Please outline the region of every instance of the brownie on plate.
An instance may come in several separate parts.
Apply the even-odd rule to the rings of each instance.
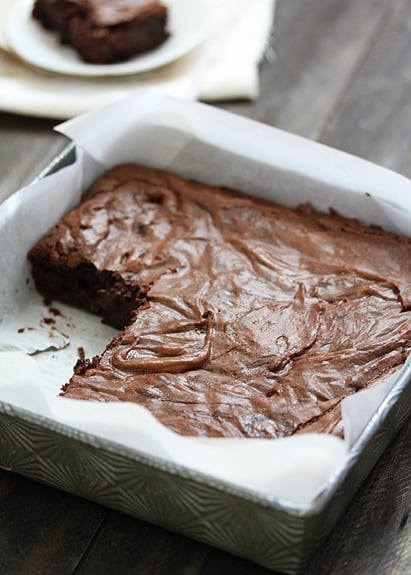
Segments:
[[[168,8],[156,0],[35,0],[32,13],[34,18],[40,21],[43,26],[58,33],[62,42],[73,47],[84,61],[96,64],[107,64],[122,61],[157,47],[168,38],[167,26]]]

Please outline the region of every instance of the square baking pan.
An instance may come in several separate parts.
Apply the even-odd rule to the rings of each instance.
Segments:
[[[400,376],[350,449],[344,467],[334,474],[320,494],[311,503],[299,504],[231,484],[208,475],[125,446],[36,414],[0,400],[0,465],[17,473],[86,498],[253,561],[268,568],[290,574],[301,572],[314,549],[324,541],[385,449],[411,413],[411,366],[408,361]],[[73,163],[77,153],[77,145],[71,144],[38,177],[44,178]]]

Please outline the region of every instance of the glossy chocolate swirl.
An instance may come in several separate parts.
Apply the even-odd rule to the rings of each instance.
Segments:
[[[42,243],[74,272],[83,264],[92,265],[97,273],[110,273],[123,286],[136,286],[145,296],[130,322],[98,358],[80,363],[63,393],[69,397],[106,401],[135,401],[147,407],[159,420],[181,434],[220,436],[278,437],[305,431],[341,432],[340,402],[344,397],[374,383],[403,364],[411,348],[411,241],[330,213],[318,213],[308,205],[292,210],[227,190],[187,181],[169,173],[129,165],[115,168],[95,184],[84,201],[53,230]]]

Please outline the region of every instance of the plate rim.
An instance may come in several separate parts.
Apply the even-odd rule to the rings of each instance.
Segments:
[[[5,24],[5,34],[11,50],[25,63],[45,71],[54,73],[61,76],[91,78],[96,78],[129,76],[147,73],[169,65],[193,50],[205,41],[211,29],[212,16],[209,0],[196,0],[195,5],[189,0],[161,0],[172,9],[172,4],[180,5],[180,11],[186,5],[197,11],[204,11],[201,18],[196,23],[200,22],[202,26],[194,28],[198,31],[185,42],[179,39],[171,49],[167,49],[167,44],[174,40],[172,36],[161,45],[146,53],[138,54],[127,60],[110,64],[94,64],[85,62],[80,59],[71,61],[71,57],[80,58],[74,48],[61,44],[56,32],[46,30],[30,16],[34,0],[17,0],[11,8],[7,16]],[[21,49],[22,44],[17,39],[15,23],[23,23],[30,28],[33,28],[34,34],[46,35],[55,44],[50,48],[45,44],[47,53],[57,47],[62,60],[68,63],[61,68],[53,64],[49,64],[42,58],[32,57],[27,49]],[[156,57],[158,50],[166,46],[165,54]],[[64,51],[69,51],[69,58],[65,57]],[[179,34],[178,29],[174,34],[174,39]],[[29,46],[33,46],[33,39],[30,39]]]

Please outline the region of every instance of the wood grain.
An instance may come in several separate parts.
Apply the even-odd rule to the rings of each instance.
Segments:
[[[318,139],[322,131],[354,77],[365,56],[384,25],[390,3],[385,0],[326,0],[288,0],[278,2],[274,29],[271,44],[272,48],[261,66],[261,97],[254,103],[233,103],[222,106],[238,113],[242,113],[255,119],[312,139]]]
[[[63,575],[73,573],[77,565],[108,513],[107,510],[92,503],[12,474],[0,469],[0,574],[5,575],[28,575],[59,574]]]
[[[358,71],[355,79],[347,90],[335,114],[330,119],[321,137],[323,142],[368,159],[411,177],[411,13],[409,0],[396,0],[390,4],[390,9],[386,15],[387,19],[374,42],[371,50]]]

